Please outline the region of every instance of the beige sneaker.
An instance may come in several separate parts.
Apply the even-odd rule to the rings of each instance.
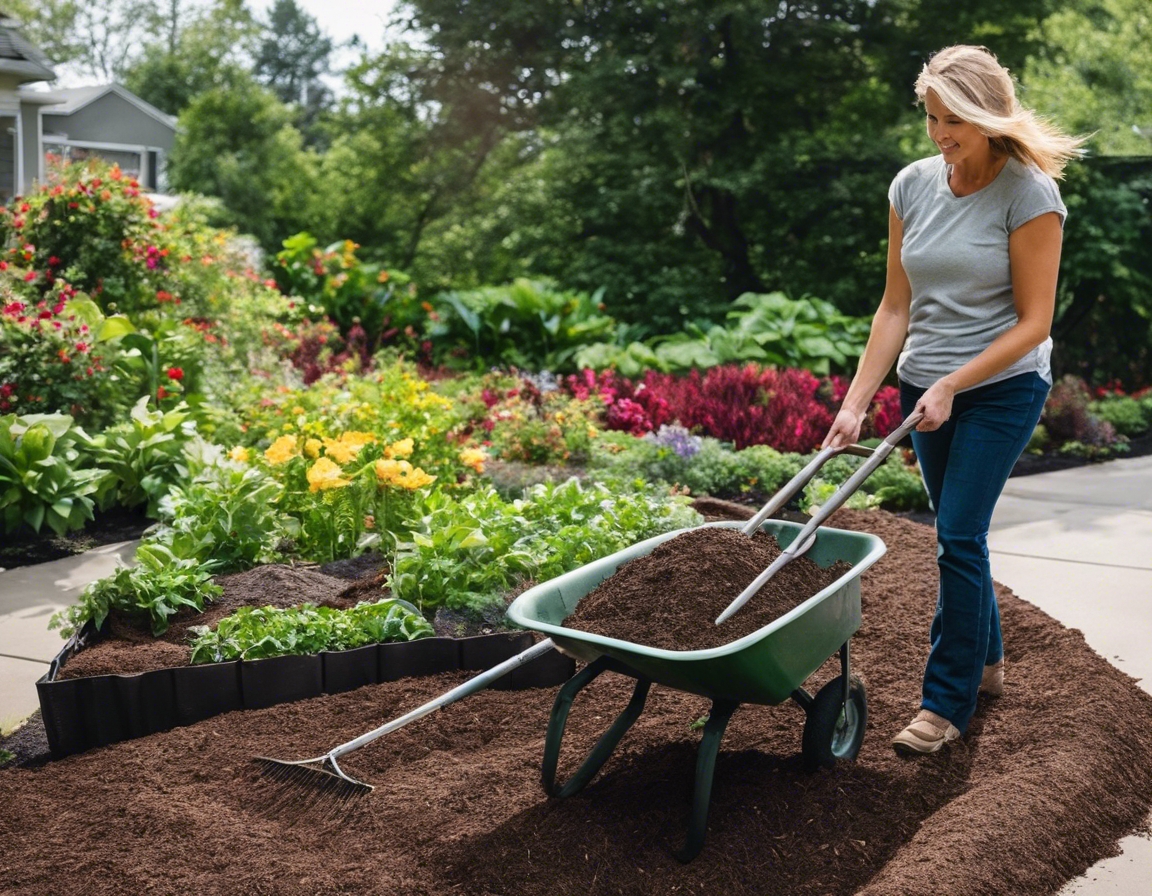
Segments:
[[[1000,659],[997,663],[985,666],[979,689],[981,693],[993,698],[1001,697],[1004,692],[1004,660]]]
[[[934,753],[950,742],[959,739],[961,735],[958,729],[947,720],[929,710],[922,710],[910,724],[892,740],[892,744],[897,753],[904,755],[910,755]]]

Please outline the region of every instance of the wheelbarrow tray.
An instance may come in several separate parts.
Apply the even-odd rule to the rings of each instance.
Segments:
[[[609,656],[651,681],[709,698],[770,705],[783,703],[809,676],[844,645],[861,624],[860,575],[887,551],[883,541],[872,534],[821,527],[805,556],[824,568],[842,560],[852,565],[839,579],[764,627],[720,647],[687,651],[660,649],[562,626],[581,599],[614,574],[623,563],[651,553],[657,546],[689,530],[685,529],[650,538],[537,586],[521,594],[508,608],[508,617],[519,625],[547,634],[562,652],[587,663]],[[776,537],[782,549],[787,547],[803,527],[792,522],[769,519],[761,525],[761,530]],[[740,528],[740,521],[723,521],[698,527]],[[700,625],[715,624],[702,611]]]

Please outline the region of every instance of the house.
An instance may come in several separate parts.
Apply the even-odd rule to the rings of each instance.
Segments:
[[[123,171],[139,180],[147,191],[163,190],[166,159],[175,138],[177,121],[117,84],[52,90],[44,90],[42,85],[57,78],[50,60],[19,32],[19,22],[0,11],[0,203],[31,189],[33,184],[44,179],[53,160],[75,160],[95,156],[118,163]]]

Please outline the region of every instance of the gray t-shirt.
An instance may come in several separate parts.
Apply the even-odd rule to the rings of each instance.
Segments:
[[[902,170],[893,181],[888,196],[903,225],[902,262],[912,289],[908,335],[896,367],[901,380],[924,389],[978,355],[998,336],[1017,322],[1009,261],[1009,233],[1043,213],[1058,212],[1062,223],[1068,214],[1053,178],[1011,157],[994,180],[976,193],[962,197],[954,196],[948,184],[948,171],[942,155],[916,161]],[[1052,343],[1050,338],[1014,364],[984,382],[991,383],[1033,370],[1051,384],[1050,356]]]

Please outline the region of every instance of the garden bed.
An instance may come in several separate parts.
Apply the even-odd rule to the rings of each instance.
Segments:
[[[470,637],[436,637],[307,655],[190,665],[189,628],[213,624],[242,606],[292,607],[306,601],[337,609],[348,609],[360,601],[381,598],[379,560],[369,556],[317,568],[266,565],[220,579],[224,593],[201,614],[186,609],[177,614],[162,637],[156,638],[135,623],[113,615],[98,632],[90,623],[66,645],[37,686],[46,738],[54,759],[117,742],[192,724],[232,710],[259,709],[290,701],[335,694],[376,683],[463,670],[484,670],[531,647],[536,639],[530,632],[470,633]],[[575,671],[574,662],[554,652],[525,665],[497,683],[498,687],[514,689],[559,685]]]
[[[79,889],[96,896],[163,888],[176,892],[223,893],[554,894],[899,894],[928,889],[954,896],[1055,894],[1063,883],[1116,850],[1118,839],[1141,826],[1152,802],[1152,698],[1091,650],[1080,636],[998,586],[1007,653],[1006,695],[982,704],[966,738],[941,754],[908,761],[895,755],[887,741],[915,714],[935,592],[935,539],[930,528],[886,514],[840,511],[830,524],[872,532],[885,540],[890,552],[861,576],[864,624],[852,641],[854,667],[869,687],[869,729],[858,761],[810,777],[800,770],[801,709],[789,703],[774,707],[743,706],[732,719],[718,760],[706,847],[689,866],[674,860],[690,807],[697,733],[691,725],[708,707],[702,698],[656,686],[642,716],[597,778],[580,794],[563,801],[546,798],[539,782],[543,738],[555,690],[485,691],[343,758],[347,772],[378,787],[338,821],[271,812],[278,791],[257,774],[255,754],[303,759],[421,704],[468,677],[462,672],[365,686],[352,692],[228,715],[33,768],[0,770],[0,837],[10,858],[0,865],[0,891],[27,894]],[[561,778],[588,749],[630,695],[632,681],[608,673],[583,691],[569,720]],[[837,672],[835,661],[815,676],[814,687]]]

